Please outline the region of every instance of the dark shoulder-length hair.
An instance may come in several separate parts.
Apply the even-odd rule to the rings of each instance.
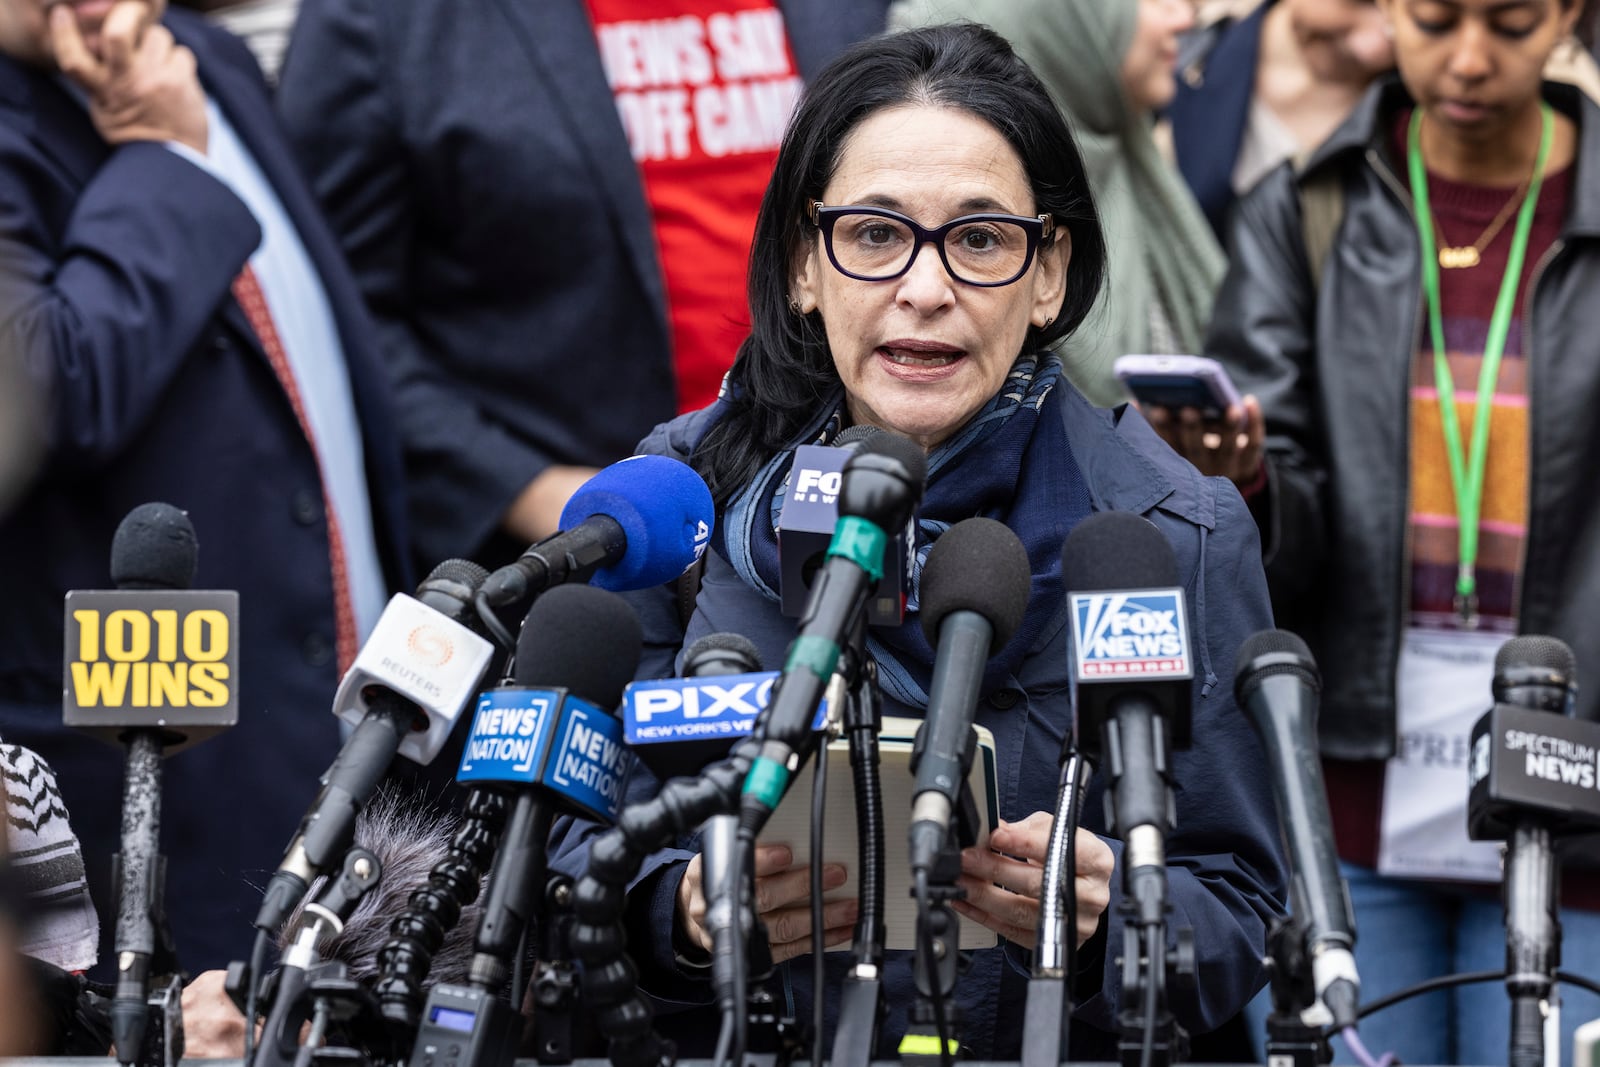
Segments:
[[[1104,271],[1105,246],[1083,161],[1066,123],[1039,80],[1002,37],[984,26],[961,22],[888,35],[860,42],[829,63],[805,92],[788,127],[756,223],[747,279],[752,326],[730,373],[728,411],[707,434],[692,459],[720,506],[742,487],[817,414],[819,404],[839,384],[819,314],[797,315],[790,310],[790,276],[806,244],[817,234],[804,209],[809,201],[820,198],[838,165],[847,138],[862,121],[882,110],[903,106],[931,106],[961,109],[991,124],[1017,152],[1030,183],[1038,213],[1048,213],[1071,234],[1071,257],[1061,305],[1051,324],[1028,329],[1023,351],[1041,350],[1065,336],[1084,319],[1099,291]]]

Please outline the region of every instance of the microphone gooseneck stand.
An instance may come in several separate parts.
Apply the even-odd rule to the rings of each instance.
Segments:
[[[1027,992],[1020,1058],[1021,1067],[1060,1067],[1068,1048],[1071,1010],[1071,984],[1074,976],[1076,949],[1075,843],[1083,799],[1093,770],[1088,760],[1075,749],[1070,732],[1063,746],[1057,803],[1043,871],[1037,944]]]
[[[859,911],[853,939],[853,963],[841,987],[838,1021],[830,1060],[837,1067],[868,1067],[886,1009],[881,983],[885,947],[884,838],[883,802],[878,739],[882,724],[881,701],[875,663],[856,652],[860,666],[846,707],[845,730],[848,737],[857,813]],[[818,985],[812,994],[819,1004],[823,992]],[[817,957],[824,954],[818,945]]]
[[[728,757],[694,777],[674,778],[665,783],[653,799],[625,808],[615,826],[594,838],[586,871],[575,886],[571,949],[582,965],[581,992],[600,1032],[608,1037],[608,1055],[614,1067],[667,1067],[676,1062],[675,1047],[653,1031],[651,1006],[638,992],[638,970],[628,956],[622,918],[626,900],[626,887],[649,855],[694,830],[712,816],[737,811],[740,791],[761,741],[754,735],[737,743]]]

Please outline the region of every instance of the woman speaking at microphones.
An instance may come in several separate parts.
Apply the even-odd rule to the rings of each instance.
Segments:
[[[1261,753],[1231,695],[1236,646],[1271,621],[1254,522],[1227,480],[1204,478],[1167,448],[1134,409],[1095,409],[1066,380],[1050,348],[1082,323],[1101,290],[1106,248],[1078,148],[1045,89],[1000,36],[966,24],[890,35],[845,52],[811,84],[788,131],[758,217],[748,278],[751,328],[716,404],[658,427],[640,450],[683,458],[705,477],[717,506],[716,524],[692,612],[681,614],[671,586],[633,596],[646,629],[642,678],[671,678],[679,650],[710,632],[744,633],[768,666],[782,664],[797,623],[782,613],[777,524],[798,446],[829,444],[848,426],[874,426],[910,439],[926,453],[928,482],[917,517],[904,623],[870,628],[866,646],[879,671],[885,715],[921,717],[927,706],[935,653],[918,622],[917,577],[932,545],[959,520],[981,515],[1008,525],[1025,547],[1032,576],[1026,612],[1012,637],[986,661],[975,719],[994,735],[1000,822],[986,848],[962,854],[960,917],[999,935],[994,948],[977,951],[954,991],[965,1018],[962,1042],[981,1058],[1016,1058],[1062,742],[1073,728],[1062,540],[1095,511],[1140,513],[1170,542],[1190,605],[1194,746],[1174,757],[1178,817],[1168,845],[1173,913],[1195,933],[1199,981],[1172,993],[1172,1011],[1192,1034],[1210,1030],[1234,1014],[1264,981],[1259,962],[1269,916],[1282,910],[1286,882]],[[692,840],[651,856],[628,893],[628,942],[663,1029],[687,1056],[708,1054],[719,1028],[707,979],[701,861]],[[1107,840],[1103,793],[1092,790],[1076,855],[1079,1021],[1073,1029],[1074,1055],[1111,1058],[1119,999],[1118,841]],[[819,933],[809,926],[806,868],[793,866],[788,848],[763,843],[754,850],[755,906],[767,928],[783,1002],[802,1020],[811,1013],[810,966],[789,961],[850,939],[854,901],[829,902]],[[909,953],[889,953],[884,976],[888,1008],[876,1055],[895,1055],[913,995]],[[590,833],[570,826],[552,863],[582,872]],[[636,771],[629,795],[650,797],[657,783]],[[830,990],[846,965],[842,953],[828,967]],[[838,886],[845,872],[825,869],[824,886]],[[830,1033],[836,995],[824,993]]]

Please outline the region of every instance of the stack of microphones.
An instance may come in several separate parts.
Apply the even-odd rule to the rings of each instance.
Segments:
[[[927,458],[916,444],[890,434],[859,432],[834,447],[798,449],[778,518],[782,605],[796,621],[782,654],[692,618],[680,678],[638,682],[642,624],[620,592],[664,586],[700,560],[710,541],[713,506],[704,482],[683,462],[648,455],[607,467],[573,497],[558,532],[496,572],[453,559],[387,606],[332,701],[350,730],[264,891],[252,957],[233,966],[228,987],[254,1024],[245,1028],[247,1067],[406,1061],[417,1067],[506,1067],[521,1054],[563,1064],[600,1039],[616,1067],[661,1067],[676,1055],[656,1030],[626,942],[628,891],[661,853],[699,836],[709,979],[720,1018],[716,1062],[800,1055],[806,1026],[762,981],[773,972],[753,889],[755,840],[810,762],[822,797],[827,737],[848,736],[856,808],[860,910],[828,1051],[819,1012],[810,1022],[811,1057],[862,1067],[876,1057],[885,1011],[884,806],[903,803],[917,923],[902,1061],[945,1064],[961,1053],[960,850],[974,845],[982,820],[971,786],[984,681],[1023,623],[1035,577],[1022,542],[1002,522],[971,517],[939,532],[919,573],[914,563]],[[1195,978],[1192,933],[1176,923],[1168,896],[1167,839],[1177,828],[1173,755],[1191,743],[1193,619],[1167,535],[1139,515],[1111,511],[1077,523],[1061,552],[1075,720],[1058,753],[1059,790],[1045,864],[1022,1047],[1023,1067],[1052,1067],[1066,1056],[1076,938],[1073,855],[1089,774],[1102,776],[1109,834],[1121,840],[1119,1055],[1126,1064],[1169,1064],[1185,1054],[1172,993]],[[128,747],[116,991],[109,1013],[122,1063],[173,1063],[181,1054],[175,955],[162,918],[161,860],[156,849],[161,758],[232,723],[237,707],[234,594],[190,591],[195,535],[176,509],[153,506],[129,517],[112,556],[117,592],[73,593],[68,612],[69,692],[98,698],[68,703],[68,720]],[[1572,719],[1572,653],[1550,638],[1517,638],[1496,662],[1495,704],[1472,735],[1471,834],[1507,843],[1507,973],[1514,1067],[1539,1065],[1560,962],[1555,888],[1562,848],[1600,832],[1600,725]],[[1246,641],[1235,670],[1237,704],[1260,736],[1292,873],[1291,912],[1272,932],[1269,1054],[1300,1066],[1328,1062],[1328,1036],[1340,1033],[1361,1058],[1354,921],[1338,866],[1316,744],[1318,673],[1304,642],[1279,630]],[[912,749],[912,784],[887,790],[877,771],[881,699],[871,626],[899,626],[911,606],[933,651],[925,715]],[[397,756],[427,764],[455,738],[461,799],[425,861],[375,844],[373,806]],[[145,694],[185,692],[184,708],[134,712],[103,699],[121,684]],[[813,834],[827,823],[814,800]]]
[[[709,490],[686,464],[646,455],[612,465],[580,488],[562,513],[562,530],[492,574],[467,561],[446,561],[411,596],[394,596],[339,688],[334,709],[352,728],[264,894],[251,961],[233,966],[229,987],[250,1018],[266,1007],[261,1043],[253,1046],[247,1027],[246,1059],[261,1064],[299,1062],[345,1040],[376,1059],[404,1060],[445,1033],[470,1034],[473,1062],[510,1062],[518,1045],[511,994],[523,977],[526,938],[558,894],[548,892],[544,855],[552,817],[563,809],[601,820],[616,815],[629,761],[614,710],[639,657],[638,623],[631,608],[610,591],[657,586],[678,576],[704,552],[713,518]],[[361,817],[397,755],[425,764],[443,749],[469,706],[475,709],[458,780],[470,789],[462,825],[399,916],[375,917],[391,926],[371,983],[352,981],[345,964],[322,954],[341,937],[362,896],[382,877],[383,857],[366,853],[355,840]],[[462,980],[427,988],[432,957],[468,905],[476,905],[475,949]],[[270,983],[263,971],[273,937],[290,945]],[[507,633],[500,616],[534,600],[518,636]],[[503,655],[508,684],[485,687]]]

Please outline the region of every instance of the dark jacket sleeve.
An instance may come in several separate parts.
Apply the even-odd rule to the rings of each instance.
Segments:
[[[1242,393],[1252,393],[1259,399],[1266,419],[1269,485],[1251,504],[1260,526],[1269,583],[1279,608],[1306,592],[1327,551],[1323,505],[1325,476],[1322,420],[1315,380],[1317,294],[1313,293],[1306,257],[1299,195],[1292,167],[1285,165],[1272,173],[1235,207],[1229,242],[1230,267],[1220,288],[1204,350],[1224,364]]]
[[[307,0],[298,13],[294,37],[277,96],[279,109],[297,154],[342,245],[378,330],[378,344],[393,378],[407,468],[415,546],[420,557],[430,559],[473,554],[496,530],[500,518],[523,488],[552,462],[552,458],[487,416],[455,383],[408,316],[411,288],[416,283],[417,227],[416,195],[398,115],[398,91],[389,81],[397,72],[385,53],[386,20],[404,17],[368,0]]]
[[[8,132],[0,136],[0,352],[21,360],[50,413],[45,430],[52,461],[68,469],[90,469],[115,460],[142,430],[229,294],[230,283],[260,242],[262,232],[243,202],[217,179],[162,144],[136,143],[113,149],[73,200],[73,191],[60,186],[53,167],[25,141]],[[66,213],[65,226],[57,233],[52,214]]]
[[[1192,988],[1174,992],[1174,1009],[1198,1032],[1210,1032],[1237,1013],[1265,981],[1260,963],[1271,918],[1286,912],[1288,879],[1262,747],[1234,697],[1234,667],[1238,649],[1250,635],[1273,626],[1255,526],[1235,487],[1222,479],[1210,479],[1216,487],[1216,526],[1203,532],[1197,596],[1203,596],[1204,641],[1215,682],[1207,686],[1197,675],[1192,725],[1193,747],[1175,755],[1177,826],[1168,856],[1173,928],[1193,928],[1197,939],[1197,979]]]

